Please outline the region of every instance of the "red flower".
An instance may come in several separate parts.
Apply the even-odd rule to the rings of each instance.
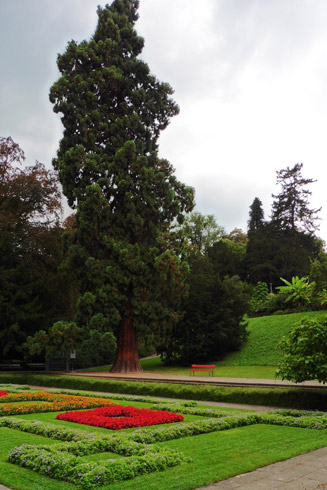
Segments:
[[[8,396],[8,395],[7,391],[2,390],[2,392],[0,389],[0,396]]]
[[[145,409],[141,409],[130,406],[106,406],[104,407],[100,407],[93,410],[83,411],[68,412],[56,415],[56,419],[74,422],[81,424],[117,430],[125,428],[149,426],[176,422],[185,420],[183,416],[176,413],[172,413],[165,411]]]

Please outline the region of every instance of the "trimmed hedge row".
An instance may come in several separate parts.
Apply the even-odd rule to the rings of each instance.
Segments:
[[[137,476],[158,471],[162,471],[170,467],[176,466],[187,460],[182,455],[173,449],[162,448],[155,452],[149,452],[140,456],[132,456],[128,458],[122,458],[102,461],[101,463],[84,463],[80,457],[67,452],[64,447],[56,451],[49,447],[42,446],[24,445],[14,449],[9,456],[9,461],[52,478],[77,484],[79,488],[86,489],[90,489],[120,481],[133,478]]]
[[[97,392],[120,393],[145,396],[143,395],[184,399],[212,401],[230,403],[261,405],[290,408],[304,409],[327,410],[327,390],[317,389],[285,388],[263,388],[229,387],[202,385],[192,385],[169,383],[163,383],[143,382],[93,378],[68,376],[58,376],[22,373],[8,374],[2,373],[0,377],[0,383],[13,383],[55,387],[65,389],[88,390]]]
[[[50,477],[75,483],[78,479],[78,487],[85,489],[92,489],[105,484],[132,478],[136,476],[165,469],[191,460],[174,450],[158,446],[154,443],[191,436],[261,423],[315,429],[327,429],[327,415],[314,413],[294,412],[290,416],[290,411],[273,412],[266,414],[249,414],[242,416],[225,417],[218,420],[211,418],[190,423],[178,424],[167,427],[164,431],[160,428],[146,429],[139,429],[131,433],[123,433],[107,436],[103,435],[87,434],[80,431],[38,422],[8,418],[0,418],[0,426],[12,428],[28,432],[35,433],[65,441],[51,446],[45,445],[23,445],[14,449],[9,456],[9,461]],[[80,456],[108,451],[125,456],[125,458],[111,459],[97,463],[84,463]]]

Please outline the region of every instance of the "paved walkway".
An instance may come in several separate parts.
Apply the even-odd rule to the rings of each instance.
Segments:
[[[302,455],[277,463],[266,466],[250,473],[242,474],[232,478],[207,486],[196,490],[273,490],[277,489],[290,490],[327,490],[327,448],[322,448],[315,451]]]
[[[85,372],[75,371],[70,373],[58,372],[53,372],[53,374],[83,377],[101,378],[121,380],[142,381],[167,382],[184,383],[206,384],[224,386],[246,386],[269,387],[280,387],[285,388],[289,387],[316,388],[327,389],[327,385],[316,381],[307,381],[300,383],[295,383],[287,380],[271,379],[234,378],[221,377],[203,376],[201,373],[195,376],[189,375],[179,375],[148,372],[132,373],[110,373],[109,371],[97,372]]]

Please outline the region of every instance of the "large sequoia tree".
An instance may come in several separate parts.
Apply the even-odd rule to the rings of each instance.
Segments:
[[[117,332],[118,348],[112,372],[141,371],[137,349],[137,336],[151,334],[162,338],[179,316],[179,305],[185,290],[183,279],[187,266],[180,261],[180,253],[171,232],[171,225],[174,220],[182,222],[184,213],[193,209],[193,190],[176,181],[172,167],[166,160],[158,159],[157,142],[160,132],[168,125],[170,117],[178,113],[178,107],[170,96],[173,91],[168,84],[159,82],[150,72],[148,65],[138,58],[144,43],[133,28],[137,18],[138,0],[115,0],[111,5],[98,8],[98,24],[92,39],[78,44],[71,40],[64,54],[58,56],[58,66],[62,77],[51,87],[50,98],[54,105],[54,111],[62,114],[64,133],[54,165],[57,170],[70,206],[77,207],[76,220],[78,229],[70,235],[67,265],[79,278],[81,294],[76,306],[76,322],[86,328],[100,318],[107,328]]]

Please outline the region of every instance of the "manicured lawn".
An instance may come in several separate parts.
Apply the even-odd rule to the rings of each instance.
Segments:
[[[277,347],[277,345],[283,336],[288,336],[294,325],[300,321],[303,316],[315,316],[326,315],[326,313],[320,311],[318,312],[299,313],[283,315],[274,315],[248,319],[248,330],[249,334],[247,342],[240,351],[230,354],[222,361],[214,362],[217,366],[214,372],[214,377],[256,378],[259,379],[276,379],[275,372],[281,360],[281,354]],[[140,361],[145,372],[150,372],[164,374],[181,375],[185,375],[189,376],[189,370],[190,366],[167,366],[163,365],[159,357],[156,357]],[[106,371],[110,370],[110,366],[103,366],[98,368],[93,368],[85,370],[89,372]],[[204,376],[208,373],[196,373],[196,376]],[[208,363],[213,362],[208,359]]]
[[[275,379],[275,372],[278,367],[270,366],[227,366],[216,363],[217,367],[214,371],[214,377],[222,377],[266,379]],[[156,358],[146,359],[141,361],[144,372],[148,373],[148,372],[164,374],[179,375],[183,375],[190,376],[189,367],[173,366],[164,366],[159,357],[154,357]],[[103,366],[99,368],[93,368],[83,371],[88,372],[96,372],[109,371],[111,366]],[[194,375],[197,377],[207,376],[209,374],[198,372]]]
[[[187,490],[211,483],[240,473],[247,472],[264,465],[291,457],[295,455],[327,445],[327,430],[315,430],[263,425],[245,427],[169,441],[159,444],[178,450],[191,457],[193,462],[169,469],[163,472],[153,473],[127,481],[101,487],[102,490],[131,490],[137,488],[141,490]],[[7,485],[15,490],[73,490],[75,486],[66,482],[56,481],[23,468],[11,464],[6,461],[8,452],[15,447],[23,443],[38,444],[53,444],[57,442],[44,437],[23,433],[12,429],[0,428],[0,483]],[[97,455],[82,457],[85,462],[98,460]],[[104,429],[91,428],[94,433],[104,432]],[[105,453],[106,457],[115,458],[111,453]],[[48,414],[42,414],[43,419]],[[54,417],[53,413],[48,417]],[[101,454],[100,459],[105,457]]]
[[[191,458],[192,462],[179,465],[161,472],[152,473],[129,480],[102,486],[99,490],[155,490],[159,488],[165,490],[189,490],[231,477],[237,474],[251,471],[259,467],[319,448],[327,445],[327,429],[320,430],[295,427],[256,424],[227,430],[166,441],[157,445],[176,450]],[[75,485],[62,481],[52,479],[8,462],[7,457],[12,449],[23,444],[55,444],[59,442],[49,438],[12,429],[1,427],[0,432],[0,483],[8,486],[14,490],[76,490]],[[105,434],[118,433],[107,429],[86,426],[70,422],[65,422],[54,419],[58,411],[38,414],[34,413],[13,417],[19,419],[34,420],[74,429],[93,434]],[[116,454],[108,452],[82,456],[83,462],[96,462],[122,458]],[[133,401],[118,401],[123,405],[131,405],[141,408],[155,408],[149,403]],[[186,423],[195,421],[202,417],[195,415],[184,415]],[[120,432],[132,433],[136,429],[129,429]],[[246,411],[233,411],[243,415]],[[150,426],[144,430],[152,430]]]
[[[190,437],[165,443],[166,446],[175,448],[192,457],[194,463],[186,464],[169,469],[164,472],[138,477],[134,480],[103,487],[103,490],[132,490],[136,488],[140,490],[186,490],[206,485],[242,473],[252,471],[257,468],[278,461],[290,458],[298,454],[325,446],[327,442],[327,430],[324,434],[318,434],[319,431],[311,431],[304,429],[259,425],[249,427],[245,427],[222,432]]]
[[[224,377],[268,379],[275,379],[275,371],[277,368],[273,366],[230,366],[220,365],[223,363],[217,363],[214,372],[214,377]],[[144,372],[165,373],[180,375],[190,375],[189,368],[166,366],[163,365],[159,357],[143,360],[141,362]],[[206,376],[209,374],[198,372],[194,376]]]

